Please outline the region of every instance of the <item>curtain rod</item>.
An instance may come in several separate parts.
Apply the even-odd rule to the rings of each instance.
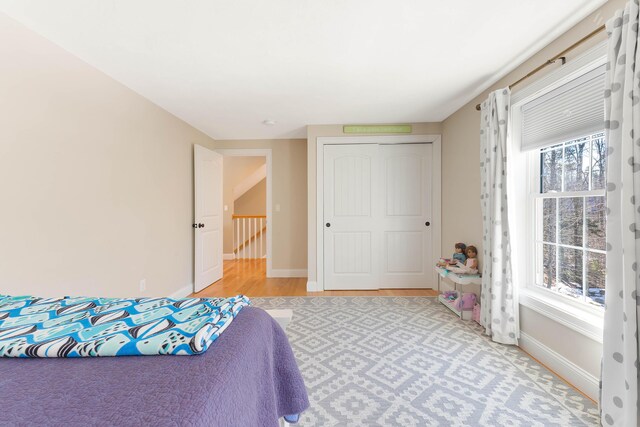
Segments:
[[[561,60],[563,66],[566,62],[566,58],[564,55],[574,49],[578,46],[590,39],[594,36],[605,30],[606,26],[602,25],[564,50],[530,72],[524,76],[508,86],[510,90],[511,89],[523,81],[534,75],[546,67],[560,60]],[[476,104],[476,110],[481,111],[481,104]]]

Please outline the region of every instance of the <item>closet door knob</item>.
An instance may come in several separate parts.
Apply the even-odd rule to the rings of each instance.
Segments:
[[[198,228],[203,228],[205,225],[201,223],[199,223],[198,226]]]
[[[430,226],[430,222],[428,220],[426,223],[425,221],[425,226],[428,226],[426,227]]]
[[[193,229],[194,228],[197,228],[197,224],[193,223],[195,224],[192,224]]]
[[[326,227],[331,227],[331,225],[328,221],[326,224]]]

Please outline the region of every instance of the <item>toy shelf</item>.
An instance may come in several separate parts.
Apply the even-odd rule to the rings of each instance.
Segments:
[[[479,274],[472,275],[468,275],[458,274],[437,266],[433,268],[442,278],[446,278],[450,280],[455,284],[466,285],[474,284],[477,285],[482,285],[482,280]]]
[[[455,308],[453,304],[454,301],[451,301],[447,299],[442,294],[438,296],[439,303],[440,301],[444,306],[448,308],[459,317],[463,320],[471,320],[472,318],[472,311],[468,310],[464,311],[460,311]]]
[[[451,280],[454,284],[454,289],[457,293],[457,285],[482,285],[482,280],[480,275],[465,275],[452,272],[440,267],[434,267],[434,268],[441,278],[445,278]],[[472,316],[472,311],[460,311],[455,308],[452,301],[448,300],[441,293],[438,297],[438,301],[448,308],[463,320],[471,320]],[[439,282],[438,284],[438,289],[440,289]]]

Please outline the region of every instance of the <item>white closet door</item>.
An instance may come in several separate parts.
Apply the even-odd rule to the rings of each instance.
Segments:
[[[352,145],[325,145],[324,150],[324,285],[326,290],[347,289],[375,289],[379,288],[380,243],[379,222],[380,218],[379,209],[379,146],[375,144],[356,144]]]
[[[432,249],[431,215],[432,185],[431,166],[432,146],[428,144],[400,144],[388,145],[366,144],[325,145],[324,153],[324,289],[331,290],[400,288],[434,288],[432,269],[433,258]]]
[[[432,278],[432,234],[430,225],[432,209],[431,202],[432,198],[431,167],[432,146],[428,144],[397,144],[380,146],[381,169],[381,214],[380,219],[382,252],[381,257],[380,288],[422,288],[433,287]]]

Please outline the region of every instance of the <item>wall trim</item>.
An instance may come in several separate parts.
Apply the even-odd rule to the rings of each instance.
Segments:
[[[169,296],[171,298],[177,299],[184,298],[188,297],[192,293],[194,289],[194,285],[192,283],[181,288]]]
[[[235,258],[235,254],[233,253],[224,253],[223,256],[223,260],[234,260]]]
[[[272,165],[272,149],[244,148],[239,148],[237,149],[215,149],[215,151],[225,156],[234,156],[238,157],[247,156],[264,156],[266,161],[266,205],[266,220],[268,224],[273,224],[272,220],[273,216],[272,205],[272,187],[273,183],[272,174],[273,170]],[[267,250],[266,261],[267,259],[266,274],[267,277],[281,277],[273,275],[272,266],[273,251],[272,248],[273,238],[272,232],[273,226],[267,226]]]
[[[525,351],[537,359],[548,368],[556,373],[576,388],[596,402],[598,401],[599,391],[599,379],[565,357],[556,352],[546,345],[527,334],[521,331],[520,334],[519,346]]]
[[[323,289],[320,288],[317,281],[307,281],[307,292],[321,292]]]
[[[432,264],[435,265],[440,256],[441,250],[441,210],[442,206],[441,199],[441,146],[442,136],[438,134],[419,134],[415,135],[404,135],[382,136],[371,135],[363,136],[342,136],[316,137],[316,269],[317,291],[324,291],[324,285],[324,199],[324,145],[350,144],[391,144],[428,143],[432,144],[432,220]],[[433,269],[431,289],[436,289],[438,284],[438,275]]]
[[[307,269],[272,269],[271,274],[267,277],[290,278],[306,278],[308,274]]]

